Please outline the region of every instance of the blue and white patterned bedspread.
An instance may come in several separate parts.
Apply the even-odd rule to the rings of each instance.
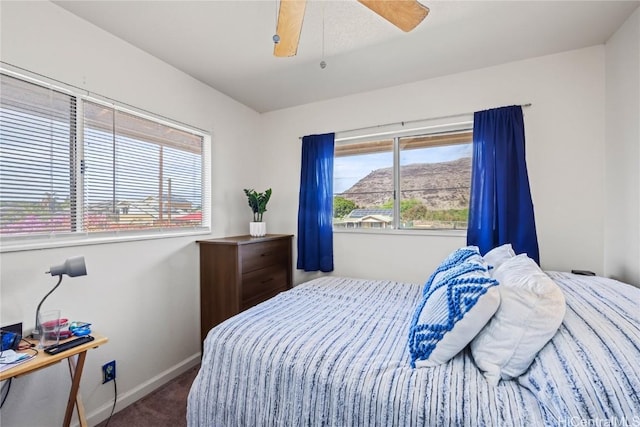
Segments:
[[[640,414],[637,392],[640,388],[638,303],[640,290],[604,279],[598,281],[560,273],[552,275],[566,293],[567,315],[561,330],[543,350],[528,372],[518,380],[503,381],[496,387],[489,386],[466,349],[449,362],[434,368],[411,368],[407,342],[410,321],[421,296],[423,285],[330,277],[313,280],[281,294],[228,320],[211,330],[205,342],[201,368],[189,394],[187,416],[188,426],[447,426],[527,426],[571,424],[571,416],[589,419],[600,415],[631,420]]]

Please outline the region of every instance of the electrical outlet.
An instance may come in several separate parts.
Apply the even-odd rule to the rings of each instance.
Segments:
[[[114,360],[107,363],[102,366],[103,378],[103,384],[115,379],[116,377],[116,361]]]

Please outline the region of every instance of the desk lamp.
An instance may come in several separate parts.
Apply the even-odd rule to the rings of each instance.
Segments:
[[[59,279],[57,283],[44,297],[37,306],[35,328],[33,332],[33,338],[39,338],[43,332],[42,330],[42,326],[39,321],[40,308],[47,297],[53,293],[61,283],[64,273],[70,277],[83,276],[87,274],[86,269],[85,261],[83,256],[77,256],[79,257],[68,258],[62,265],[50,267],[50,271],[45,273],[54,276],[59,276]]]

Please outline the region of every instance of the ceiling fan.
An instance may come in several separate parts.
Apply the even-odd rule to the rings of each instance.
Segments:
[[[288,57],[296,55],[306,6],[306,0],[280,0],[276,33],[274,37],[274,57]],[[403,31],[408,32],[415,28],[429,13],[429,9],[416,0],[357,0],[362,4]]]

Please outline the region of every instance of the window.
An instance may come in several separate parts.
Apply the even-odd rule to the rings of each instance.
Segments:
[[[163,120],[133,112],[61,89],[30,82],[1,73],[0,116],[0,237],[14,241],[26,238],[89,235],[128,231],[144,232],[201,230],[208,228],[204,161],[207,138],[204,134]]]
[[[404,129],[372,135],[336,138],[334,166],[334,229],[392,229],[441,230],[466,229],[467,225],[471,172],[472,140],[472,121],[449,124],[436,124],[413,130]]]

